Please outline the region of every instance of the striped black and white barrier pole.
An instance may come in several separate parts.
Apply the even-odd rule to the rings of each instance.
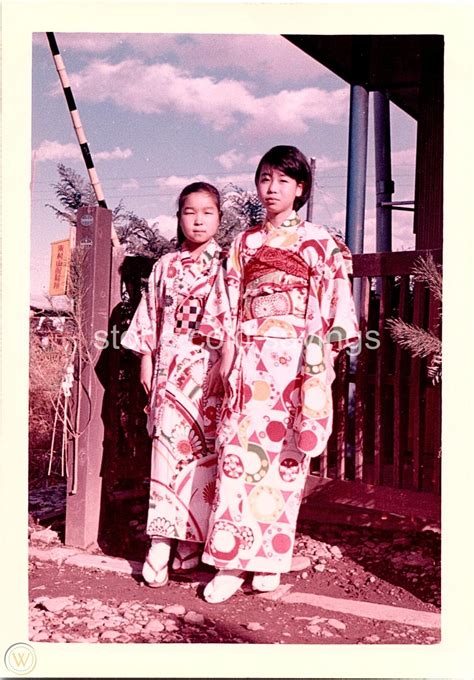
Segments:
[[[46,34],[67,103],[73,125],[82,154],[88,173],[90,181],[95,193],[98,203],[100,207],[107,208],[107,206],[101,185],[96,171],[94,165],[87,141],[74,98],[64,63],[62,58],[53,32],[47,32]],[[114,246],[119,246],[120,242],[113,226],[112,227],[112,241]]]

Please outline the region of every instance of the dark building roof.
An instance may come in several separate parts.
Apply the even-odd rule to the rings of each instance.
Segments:
[[[418,120],[420,101],[419,95],[421,82],[426,76],[426,71],[431,69],[436,71],[441,67],[438,77],[442,80],[442,69],[444,45],[443,36],[436,35],[284,35],[284,37],[350,84],[364,85],[369,91],[384,91],[392,101],[409,115]]]
[[[443,179],[444,37],[440,35],[419,35],[284,35],[284,37],[351,85],[362,85],[369,91],[382,91],[395,104],[417,121],[417,141],[414,229],[416,236],[416,249],[442,248],[443,202]]]

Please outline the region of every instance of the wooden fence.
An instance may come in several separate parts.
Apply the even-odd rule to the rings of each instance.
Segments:
[[[369,485],[440,495],[441,387],[433,384],[427,373],[427,360],[413,357],[392,340],[386,324],[388,318],[398,317],[440,335],[440,305],[425,284],[413,281],[411,273],[416,259],[431,252],[436,263],[441,263],[441,250],[354,255],[354,282],[359,281],[361,345],[354,359],[347,352],[338,358],[334,388],[335,418],[333,433],[325,453],[313,463],[312,474],[328,480],[348,480]]]

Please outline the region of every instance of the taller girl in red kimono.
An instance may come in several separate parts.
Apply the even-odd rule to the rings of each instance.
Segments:
[[[297,213],[311,194],[311,171],[305,156],[295,147],[278,145],[265,154],[258,165],[255,177],[258,195],[266,210],[266,222],[238,235],[231,247],[226,266],[216,278],[199,331],[203,335],[223,342],[221,376],[227,391],[216,441],[218,459],[216,494],[211,514],[203,561],[218,568],[217,574],[204,590],[204,598],[209,602],[223,602],[239,589],[248,571],[254,573],[252,585],[255,590],[272,591],[279,585],[281,573],[290,571],[297,518],[310,460],[323,452],[332,429],[332,407],[331,384],[334,378],[333,361],[339,351],[358,339],[358,328],[345,259],[338,245],[325,228],[303,221]]]
[[[218,353],[195,335],[208,296],[220,265],[221,250],[214,238],[220,223],[220,197],[216,188],[204,182],[197,182],[185,187],[178,200],[178,251],[166,254],[155,264],[149,279],[147,292],[142,299],[121,344],[141,355],[141,381],[149,396],[147,432],[153,437],[147,534],[151,537],[151,545],[142,572],[145,581],[152,587],[164,586],[168,580],[168,565],[172,543],[177,538],[177,546],[173,569],[182,571],[194,568],[199,562],[207,530],[208,520],[214,493],[216,466],[214,443],[216,415],[219,406],[218,399],[207,389],[209,375],[217,369]]]

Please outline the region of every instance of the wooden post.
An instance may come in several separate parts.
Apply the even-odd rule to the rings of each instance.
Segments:
[[[80,303],[75,307],[81,306],[80,317],[83,336],[82,361],[76,393],[77,422],[80,435],[68,462],[68,489],[66,513],[65,545],[86,549],[97,546],[102,481],[100,475],[103,447],[104,429],[101,416],[103,389],[95,373],[95,365],[102,349],[101,341],[107,337],[111,264],[111,230],[112,214],[110,210],[99,207],[85,207],[78,210],[77,219],[76,247],[81,254],[83,288]]]

